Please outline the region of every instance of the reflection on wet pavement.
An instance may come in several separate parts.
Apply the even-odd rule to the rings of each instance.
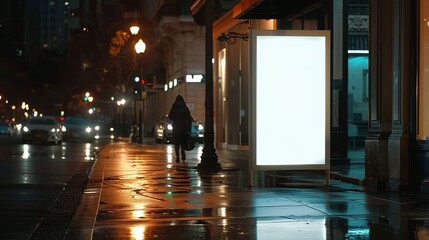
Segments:
[[[149,145],[145,146],[121,143],[115,143],[115,147],[108,147],[101,152],[99,160],[105,160],[100,203],[93,233],[93,239],[252,239],[428,239],[428,208],[424,201],[413,196],[383,193],[383,194],[367,192],[361,187],[333,181],[331,188],[319,187],[305,187],[247,188],[247,158],[232,153],[219,151],[220,159],[223,170],[212,174],[198,172],[196,167],[201,153],[201,148],[188,152],[186,163],[175,163],[171,145]]]

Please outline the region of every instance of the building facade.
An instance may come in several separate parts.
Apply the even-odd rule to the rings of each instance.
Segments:
[[[152,135],[152,130],[156,123],[168,113],[177,95],[181,94],[184,98],[194,118],[201,121],[205,121],[204,107],[205,87],[204,51],[205,47],[205,30],[204,26],[197,25],[191,15],[189,8],[189,1],[168,1],[152,0],[150,1],[145,1],[143,13],[142,15],[149,25],[150,45],[146,48],[150,49],[150,53],[146,54],[152,59],[145,61],[145,66],[149,85],[147,89],[147,93],[144,105],[145,105],[145,135]]]
[[[427,92],[426,88],[428,63],[428,3],[424,0],[406,0],[388,1],[382,0],[268,1],[244,0],[231,1],[213,0],[216,15],[213,29],[214,79],[216,146],[229,148],[246,147],[249,141],[248,114],[252,106],[249,106],[249,43],[244,36],[252,29],[331,30],[331,164],[351,164],[354,159],[365,162],[365,173],[364,184],[381,190],[398,191],[417,191],[423,186],[428,174],[426,133],[429,128],[427,120]],[[204,8],[207,1],[194,1],[191,8],[195,21],[204,26]]]

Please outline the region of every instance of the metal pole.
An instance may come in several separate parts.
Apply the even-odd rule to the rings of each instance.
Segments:
[[[140,88],[140,98],[139,115],[140,120],[139,131],[139,138],[140,142],[139,143],[143,144],[144,142],[144,131],[143,110],[143,86],[141,82],[140,83],[141,87]]]
[[[140,97],[139,116],[140,120],[139,129],[139,143],[143,144],[144,142],[144,122],[143,117],[144,119],[143,112],[143,92],[144,90],[142,82],[144,78],[143,77],[143,72],[142,57],[142,53],[139,54],[140,73],[140,83],[139,81],[140,87]]]
[[[134,101],[134,107],[133,112],[134,116],[133,127],[133,139],[131,139],[132,142],[139,143],[140,134],[137,138],[137,127],[139,123],[138,120],[139,116],[138,107],[138,103],[139,99],[138,94],[135,94],[133,101]],[[134,78],[136,77],[135,75],[137,72],[137,65],[138,55],[135,50],[134,52],[133,50],[133,76]],[[134,80],[133,84],[136,84],[135,79],[132,79]],[[135,37],[135,35],[132,36]],[[134,142],[133,140],[134,138]]]
[[[206,38],[205,67],[206,73],[205,110],[205,123],[204,142],[204,146],[203,151],[201,157],[201,163],[198,164],[198,169],[204,171],[217,171],[221,169],[216,152],[214,145],[214,133],[213,110],[213,68],[212,64],[213,52],[213,10],[214,6],[213,4],[213,0],[205,0],[205,12]]]

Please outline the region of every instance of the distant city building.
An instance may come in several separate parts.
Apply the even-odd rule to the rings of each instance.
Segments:
[[[69,51],[68,51],[70,39],[70,31],[79,27],[79,15],[76,13],[79,8],[79,0],[71,0],[67,1],[59,0],[26,0],[24,9],[25,22],[23,27],[23,31],[25,35],[25,45],[26,59],[29,61],[37,61],[41,53],[46,53],[61,56],[68,56]]]
[[[0,39],[2,54],[13,55],[20,57],[25,57],[25,61],[37,61],[42,53],[55,55],[59,56],[70,57],[70,45],[75,37],[80,37],[79,32],[92,30],[96,25],[99,30],[103,26],[114,26],[120,23],[124,10],[121,6],[121,0],[115,0],[103,1],[81,0],[5,0],[0,3]]]
[[[67,51],[66,48],[67,45],[69,28],[68,23],[68,9],[69,3],[68,1],[52,0],[44,0],[41,2],[40,27],[41,25],[40,32],[41,32],[40,39],[40,48],[45,51],[51,51],[57,54],[61,55],[65,55]]]

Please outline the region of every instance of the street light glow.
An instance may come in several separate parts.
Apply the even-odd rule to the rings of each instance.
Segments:
[[[142,41],[144,40],[140,39],[139,40],[135,45],[135,49],[137,54],[144,53],[144,52],[146,48],[146,44]]]
[[[120,99],[122,100],[119,100],[116,102],[118,106],[125,105],[126,101],[125,99]]]
[[[133,35],[137,35],[139,31],[139,27],[137,26],[131,26],[130,29],[131,34]]]

